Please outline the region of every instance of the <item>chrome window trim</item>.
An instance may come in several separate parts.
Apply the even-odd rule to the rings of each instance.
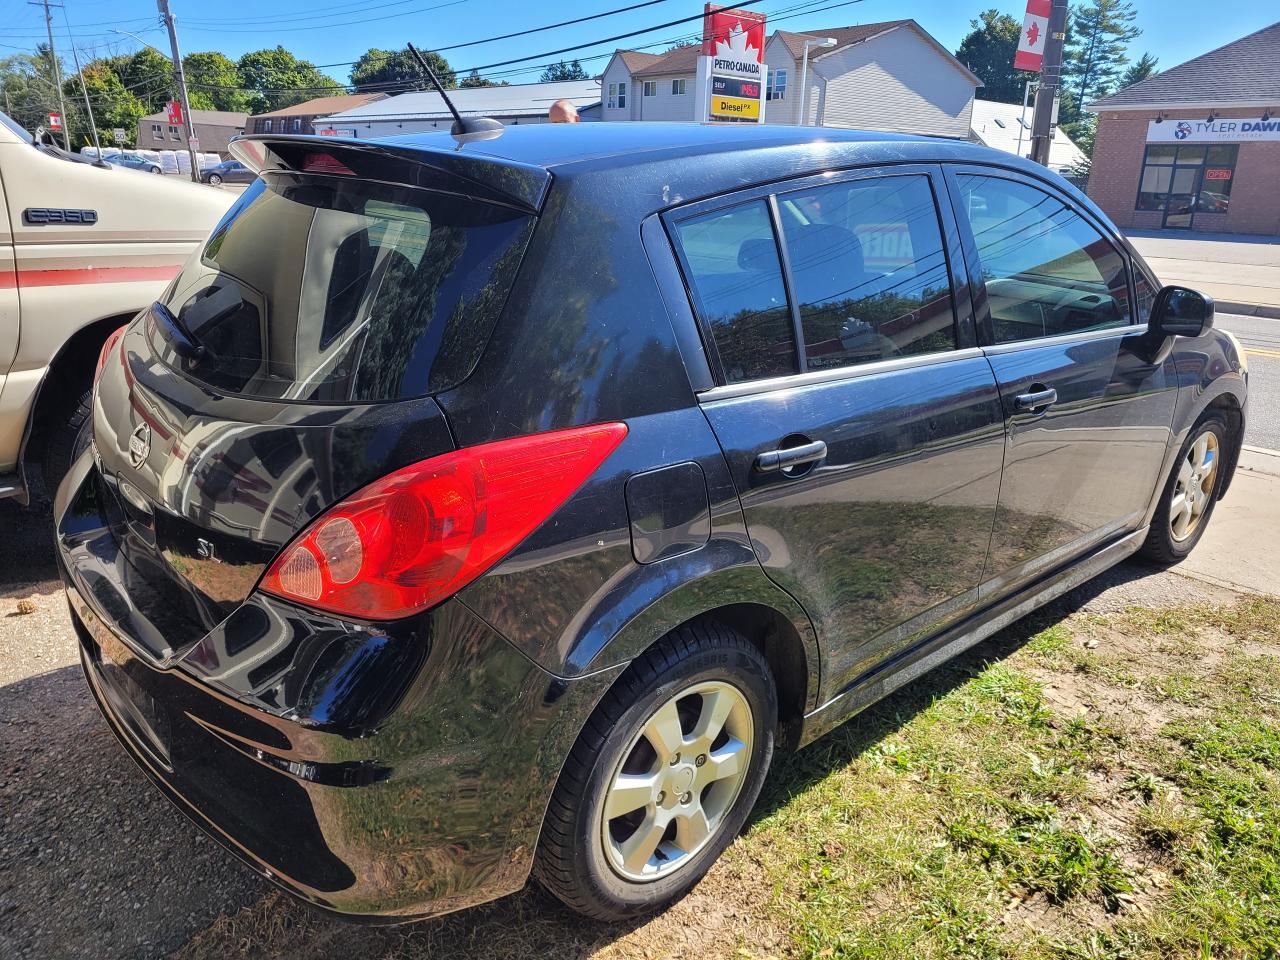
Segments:
[[[1117,337],[1139,336],[1147,331],[1147,324],[1127,324],[1122,326],[1118,326],[1079,333],[1071,333],[1020,340],[986,346],[981,348],[987,355],[1002,355],[1020,352],[1022,350],[1075,342],[1086,342]]]
[[[981,358],[985,355],[980,346],[890,359],[823,370],[717,386],[698,393],[699,403],[706,403],[820,384],[849,380],[921,367]]]

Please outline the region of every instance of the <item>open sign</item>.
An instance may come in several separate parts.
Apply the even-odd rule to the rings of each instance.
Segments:
[[[1205,180],[1216,181],[1232,180],[1233,172],[1231,168],[1207,168],[1204,175]]]

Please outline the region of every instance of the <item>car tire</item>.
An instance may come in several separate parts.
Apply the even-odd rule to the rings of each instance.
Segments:
[[[221,176],[217,174],[209,174],[207,182],[212,185],[219,186],[222,184],[223,180]]]
[[[738,632],[711,622],[683,626],[634,661],[593,712],[566,761],[549,804],[535,860],[535,878],[576,912],[601,920],[618,920],[658,910],[691,890],[738,834],[757,798],[772,759],[777,713],[776,687],[764,656]]]
[[[92,399],[91,388],[86,388],[65,406],[51,428],[45,444],[44,454],[41,463],[41,472],[47,495],[51,500],[55,497],[59,485],[75,461],[91,443],[92,409]]]
[[[1197,422],[1184,442],[1164,487],[1146,539],[1141,549],[1142,555],[1156,563],[1170,565],[1180,562],[1192,551],[1206,529],[1215,505],[1222,480],[1222,469],[1230,433],[1226,420],[1219,413],[1211,413]]]

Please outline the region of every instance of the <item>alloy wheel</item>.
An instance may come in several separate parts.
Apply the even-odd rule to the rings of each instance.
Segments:
[[[1193,442],[1181,464],[1171,497],[1169,508],[1170,533],[1175,542],[1183,542],[1193,535],[1198,527],[1213,494],[1219,458],[1219,445],[1217,436],[1212,430],[1205,430]]]
[[[725,681],[705,681],[691,686],[667,700],[647,719],[610,778],[603,808],[600,834],[608,864],[619,876],[634,882],[650,882],[680,869],[715,836],[739,794],[751,765],[754,727],[751,709],[742,691]]]

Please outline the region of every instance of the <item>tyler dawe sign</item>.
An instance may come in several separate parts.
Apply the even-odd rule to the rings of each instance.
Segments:
[[[1166,118],[1161,122],[1149,121],[1146,140],[1150,143],[1198,143],[1258,141],[1267,142],[1280,142],[1280,119],[1263,120],[1246,118],[1220,119],[1208,122],[1202,119],[1186,119]]]

